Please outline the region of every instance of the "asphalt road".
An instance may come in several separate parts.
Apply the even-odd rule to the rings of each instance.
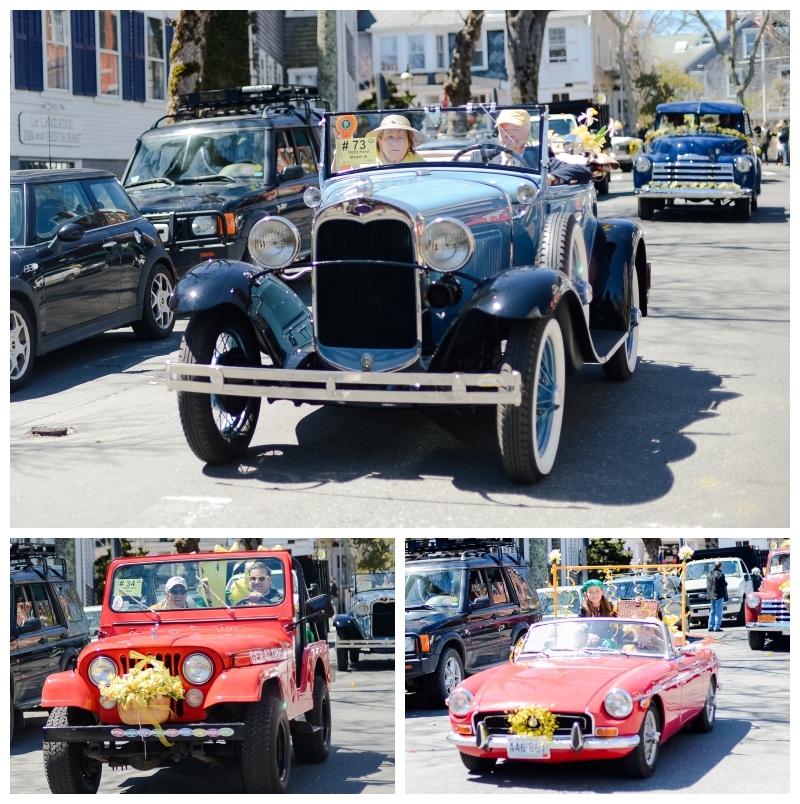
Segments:
[[[337,674],[331,693],[332,747],[328,760],[318,765],[301,765],[293,760],[289,793],[394,794],[395,741],[394,724],[395,701],[394,660],[366,656],[350,671]],[[169,794],[219,794],[242,793],[229,774],[223,775],[199,761],[188,760],[171,767],[145,771],[104,769],[98,793]],[[25,729],[17,730],[10,748],[10,793],[49,793],[43,765],[41,727],[45,725],[47,712],[27,712]]]
[[[704,204],[678,208],[643,223],[652,270],[651,314],[642,321],[639,343],[641,361],[630,383],[607,382],[599,366],[588,366],[567,381],[561,445],[552,474],[536,487],[516,487],[505,478],[497,444],[494,411],[351,409],[265,402],[251,448],[240,463],[207,468],[191,454],[180,427],[175,394],[165,391],[164,359],[177,357],[183,321],[170,341],[142,344],[130,330],[117,330],[38,359],[31,384],[13,397],[10,408],[10,520],[13,527],[318,527],[622,527],[789,527],[789,168],[766,166],[760,207],[749,222],[734,222],[733,210]],[[600,201],[600,216],[637,218],[630,174],[614,175],[610,195]],[[75,431],[61,439],[27,435],[33,425],[67,425]],[[301,278],[294,286],[307,301],[310,283]]]
[[[790,742],[790,663],[789,640],[768,641],[764,652],[750,651],[744,629],[725,625],[715,644],[721,665],[716,726],[710,734],[696,734],[687,726],[661,746],[656,772],[650,779],[634,780],[627,778],[619,762],[588,761],[579,763],[551,764],[502,760],[491,773],[481,775],[468,772],[458,757],[456,747],[445,741],[450,729],[447,710],[429,710],[418,694],[406,694],[405,746],[406,792],[428,794],[557,793],[693,793],[717,795],[736,794],[757,790],[758,796],[789,793]]]

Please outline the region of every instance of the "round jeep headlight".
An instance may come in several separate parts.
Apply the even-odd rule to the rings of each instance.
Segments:
[[[648,172],[651,168],[652,164],[651,160],[647,157],[642,155],[638,155],[634,161],[634,166],[637,172],[644,173]]]
[[[405,652],[410,653],[415,652],[415,643],[414,638],[410,636],[405,636]]]
[[[109,681],[117,675],[117,669],[115,664],[109,657],[99,656],[90,663],[88,671],[89,678],[95,685],[99,687]]]
[[[362,600],[357,602],[354,607],[354,611],[357,616],[362,617],[369,615],[370,609],[368,602]]]
[[[198,216],[192,220],[191,225],[192,232],[196,236],[205,236],[217,234],[217,219],[212,216]]]
[[[736,157],[734,164],[736,170],[741,173],[746,173],[750,171],[753,165],[752,160],[747,156],[740,156],[742,155]]]
[[[300,235],[295,225],[285,218],[267,216],[256,222],[251,229],[248,238],[248,250],[253,259],[264,268],[281,268],[291,263],[295,258],[300,248]]]
[[[467,689],[459,688],[449,695],[448,703],[448,707],[452,713],[461,716],[467,714],[472,700],[474,696]]]
[[[184,660],[182,668],[183,676],[191,683],[199,685],[205,683],[211,676],[213,669],[213,664],[209,657],[201,653],[197,653],[191,655]]]
[[[755,594],[751,594],[747,596],[746,605],[752,609],[756,609],[760,607],[761,601],[759,597]]]
[[[473,254],[475,247],[474,237],[469,229],[461,222],[452,218],[436,218],[425,230],[421,240],[422,254],[427,265],[439,272],[450,272],[455,271],[464,266]]]
[[[609,716],[616,718],[625,718],[630,714],[633,708],[633,703],[631,695],[627,691],[620,689],[612,689],[606,696],[604,700],[604,707]]]

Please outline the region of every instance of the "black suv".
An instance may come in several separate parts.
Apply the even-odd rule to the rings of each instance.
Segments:
[[[162,118],[140,136],[122,181],[143,214],[156,226],[181,278],[195,264],[208,260],[235,260],[252,261],[247,251],[248,236],[254,223],[267,215],[279,215],[294,224],[301,240],[297,260],[310,256],[312,210],[302,201],[305,190],[318,184],[319,135],[318,126],[322,117],[309,106],[312,101],[326,105],[314,87],[268,85],[182,94],[176,114]],[[164,120],[173,120],[172,125],[158,125]]]
[[[170,335],[174,326],[174,314],[167,303],[177,280],[172,264],[153,226],[145,220],[113,174],[96,169],[12,170],[10,185],[10,301],[11,325],[10,382],[12,392],[22,387],[31,376],[35,357],[113,328],[131,326],[141,339],[163,339]]]
[[[15,726],[24,726],[23,710],[39,707],[47,675],[75,667],[79,653],[90,642],[89,627],[83,608],[72,581],[68,578],[64,561],[56,555],[54,545],[32,545],[11,543],[11,627],[11,737]]]
[[[432,705],[441,707],[455,686],[470,674],[507,660],[514,644],[529,626],[542,618],[538,595],[529,580],[528,569],[515,547],[495,542],[437,539],[425,554],[417,552],[413,540],[407,542],[405,589],[405,667],[406,689],[423,690]]]

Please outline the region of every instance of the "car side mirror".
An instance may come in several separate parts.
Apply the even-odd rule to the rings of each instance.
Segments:
[[[490,601],[488,597],[479,597],[471,602],[471,606],[472,610],[476,610],[490,607]]]
[[[58,239],[67,242],[75,242],[81,239],[85,236],[85,230],[81,225],[74,223],[66,223],[59,228],[56,235]]]
[[[285,182],[297,180],[303,178],[304,174],[304,168],[300,165],[290,165],[277,175],[280,182]]]
[[[36,618],[24,619],[20,626],[20,633],[29,633],[37,631],[42,629],[42,624],[40,619]]]
[[[329,618],[334,616],[334,610],[329,596],[324,594],[309,598],[306,602],[306,618],[308,622],[313,623],[321,622]]]

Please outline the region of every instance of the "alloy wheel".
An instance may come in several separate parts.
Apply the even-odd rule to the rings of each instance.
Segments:
[[[446,663],[444,669],[444,679],[446,692],[448,696],[456,686],[463,680],[458,663],[454,657],[450,657]]]
[[[658,747],[658,742],[660,735],[656,727],[655,718],[649,710],[645,716],[645,726],[643,736],[645,761],[649,767],[655,764]]]
[[[15,379],[24,375],[29,365],[31,353],[31,338],[26,322],[13,308],[10,314],[10,327],[11,331],[10,346],[10,379]]]
[[[158,327],[162,329],[167,329],[172,323],[174,317],[174,313],[169,307],[169,297],[173,290],[171,281],[164,273],[157,273],[153,280],[150,291],[150,302],[154,319]]]

